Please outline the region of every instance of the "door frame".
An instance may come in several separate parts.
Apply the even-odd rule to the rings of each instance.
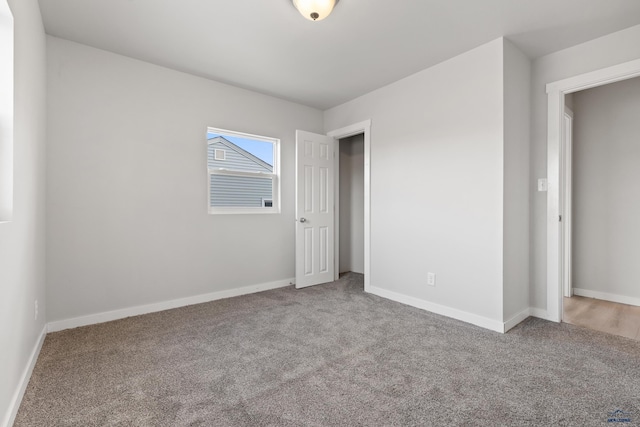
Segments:
[[[556,322],[561,322],[562,317],[563,278],[561,273],[567,268],[565,259],[562,249],[562,238],[560,222],[562,203],[561,196],[567,192],[567,188],[562,188],[560,179],[565,172],[565,166],[561,162],[561,158],[566,158],[566,153],[561,153],[565,104],[565,95],[579,91],[640,76],[640,59],[638,59],[554,82],[547,84],[546,89],[548,96],[547,141],[547,178],[548,182],[547,199],[546,243],[547,249],[546,259],[547,263],[547,319]]]
[[[564,298],[573,296],[572,279],[572,224],[573,220],[572,207],[572,197],[573,187],[572,176],[573,154],[573,120],[574,116],[573,111],[565,105],[563,117],[563,132],[562,145],[560,149],[561,161],[561,204],[562,219],[561,236],[563,261],[561,264],[561,273],[563,293]]]
[[[370,244],[371,240],[370,236],[371,218],[370,201],[371,192],[370,169],[371,141],[371,119],[360,122],[328,132],[327,135],[337,140],[360,134],[364,134],[364,291],[369,292],[371,285],[370,262]],[[334,199],[335,197],[334,206],[334,271],[335,281],[339,278],[339,199],[339,149],[336,149],[335,173],[334,186],[335,184]]]

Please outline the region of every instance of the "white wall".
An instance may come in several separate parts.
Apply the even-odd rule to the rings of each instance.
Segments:
[[[332,130],[368,119],[372,119],[371,142],[371,286],[407,297],[436,304],[495,321],[502,321],[503,179],[503,40],[499,39],[325,112],[325,130]],[[436,287],[426,286],[428,270],[437,274]]]
[[[534,307],[546,310],[546,193],[534,191],[537,178],[546,177],[547,119],[547,105],[546,84],[599,69],[640,58],[640,25],[638,25],[537,59],[532,63],[531,162],[531,175],[530,179],[531,201],[531,285],[530,303]]]
[[[31,356],[43,331],[46,314],[45,299],[44,254],[44,186],[45,166],[44,162],[46,117],[45,102],[46,62],[45,39],[37,0],[9,0],[14,17],[15,78],[14,91],[14,195],[13,218],[11,222],[0,223],[0,426],[8,423],[19,393],[22,377],[28,368]],[[34,302],[37,298],[39,302],[39,319],[34,321]]]
[[[640,264],[638,260],[640,247],[640,149],[640,78],[635,78],[579,92],[574,95],[573,193],[573,286],[580,289],[640,299]]]
[[[340,140],[340,199],[339,203],[340,215],[340,273],[350,271],[363,274],[364,270],[364,135],[360,134]]]
[[[291,279],[294,275],[294,143],[295,129],[322,132],[322,113],[318,110],[167,69],[53,37],[47,37],[49,141],[47,181],[48,202],[47,285],[49,320],[53,321],[268,282]],[[282,214],[246,215],[208,215],[207,210],[206,134],[208,126],[280,138],[282,153]]]
[[[504,44],[504,308],[504,319],[508,320],[529,308],[529,153],[530,123],[530,89],[531,67],[530,60],[509,41],[505,39]]]

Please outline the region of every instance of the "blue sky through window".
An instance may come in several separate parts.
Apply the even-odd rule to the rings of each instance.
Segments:
[[[273,143],[245,138],[243,138],[213,133],[207,133],[207,139],[209,139],[221,136],[262,160],[273,166],[273,155],[274,147]]]

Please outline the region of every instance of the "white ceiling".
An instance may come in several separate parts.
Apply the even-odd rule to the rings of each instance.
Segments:
[[[290,0],[40,0],[45,27],[48,34],[200,76],[323,109],[335,106],[499,37],[506,36],[532,59],[640,23],[640,0],[341,0],[330,17],[320,22],[306,21],[293,7]]]

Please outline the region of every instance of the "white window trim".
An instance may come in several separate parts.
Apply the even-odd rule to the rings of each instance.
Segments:
[[[0,131],[0,224],[13,221],[14,196],[14,136],[13,129],[14,107],[14,20],[7,0],[0,0]]]
[[[281,212],[280,199],[280,139],[210,127],[208,127],[206,132],[222,135],[250,139],[272,143],[274,147],[273,173],[265,172],[241,171],[222,168],[209,168],[207,163],[207,205],[209,214],[277,214]],[[272,178],[272,193],[273,207],[212,207],[210,198],[211,196],[211,175],[239,176]],[[262,204],[264,205],[264,198]]]

